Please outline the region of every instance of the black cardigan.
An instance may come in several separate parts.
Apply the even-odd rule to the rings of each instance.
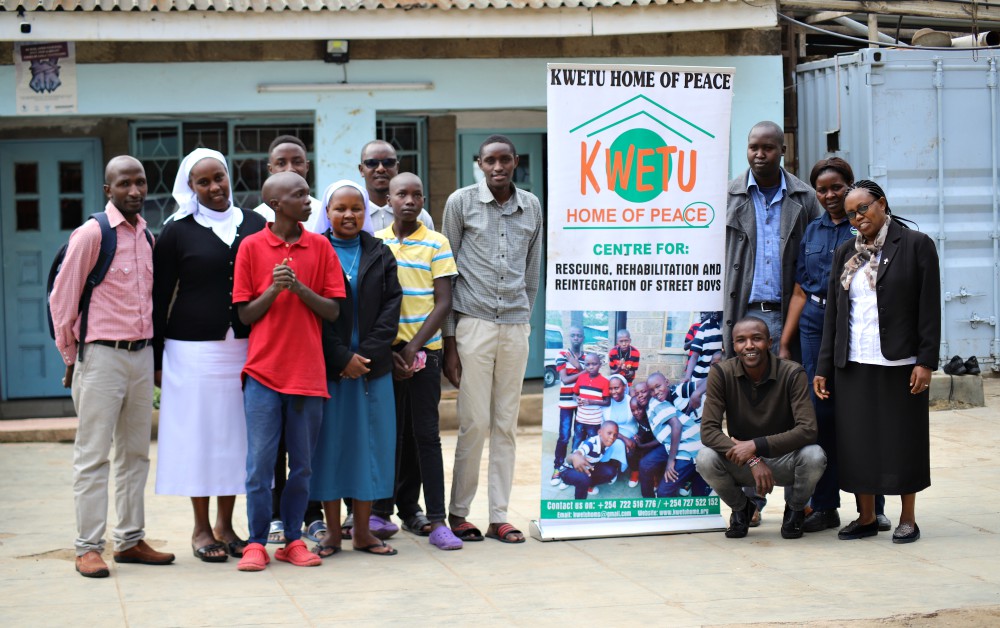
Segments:
[[[916,356],[917,363],[933,370],[937,369],[941,326],[939,261],[934,243],[926,234],[906,228],[894,220],[889,225],[876,278],[876,287],[882,354],[891,361]],[[817,364],[817,376],[832,377],[834,367],[843,368],[848,362],[850,335],[850,304],[849,291],[842,288],[840,279],[845,263],[855,252],[854,239],[842,243],[835,252],[831,270],[822,342]]]
[[[215,235],[212,230],[197,223],[192,215],[166,224],[156,242],[153,253],[154,264],[153,285],[154,361],[156,370],[162,369],[163,342],[166,338],[189,341],[204,341],[223,340],[231,325],[237,338],[249,338],[249,327],[240,322],[232,298],[234,265],[240,242],[250,235],[260,231],[267,226],[264,218],[252,211],[240,210],[244,215],[232,245],[228,246]]]
[[[376,378],[390,372],[392,368],[392,346],[397,334],[402,296],[402,290],[398,281],[396,260],[390,248],[379,239],[361,231],[361,249],[358,274],[358,301],[359,354],[370,360],[368,378]],[[354,324],[354,307],[352,291],[345,273],[344,280],[347,297],[340,302],[340,314],[336,322],[323,322],[323,345],[328,381],[339,381],[343,370],[355,353],[350,349],[352,332]]]

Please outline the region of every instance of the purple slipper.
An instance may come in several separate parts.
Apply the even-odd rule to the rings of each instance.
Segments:
[[[369,519],[369,528],[372,535],[381,540],[385,540],[389,538],[399,531],[399,527],[390,521],[376,515],[371,515]]]
[[[463,541],[454,534],[448,526],[440,526],[432,531],[429,536],[429,542],[436,547],[443,550],[458,550],[463,548]]]

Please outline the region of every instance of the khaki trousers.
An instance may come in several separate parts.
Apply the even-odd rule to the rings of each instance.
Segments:
[[[498,324],[472,317],[461,317],[456,328],[456,345],[463,369],[457,402],[459,429],[456,447],[449,512],[455,516],[468,517],[477,489],[484,443],[489,435],[488,495],[490,524],[506,522],[515,465],[515,438],[521,393],[528,353],[529,324]]]
[[[115,497],[118,522],[113,531],[115,552],[129,549],[144,538],[144,490],[148,474],[153,392],[153,356],[151,346],[134,352],[89,343],[86,347],[84,362],[77,362],[73,373],[72,396],[79,421],[74,450],[74,490],[78,537],[75,542],[77,556],[92,551],[103,552],[108,510],[109,455],[113,443],[115,463]]]

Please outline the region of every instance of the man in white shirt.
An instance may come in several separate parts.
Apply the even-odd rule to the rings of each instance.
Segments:
[[[365,184],[370,200],[370,208],[369,221],[375,232],[382,230],[394,223],[394,215],[388,199],[390,180],[399,173],[399,163],[396,151],[392,145],[382,140],[374,140],[365,144],[361,152],[361,162],[358,167]],[[433,219],[425,209],[421,209],[418,219],[428,230],[435,230]]]
[[[305,145],[299,138],[289,135],[280,135],[269,145],[268,161],[267,166],[269,174],[274,174],[280,172],[292,171],[307,179],[310,163],[307,157]],[[320,200],[310,196],[312,212],[304,224],[307,230],[314,233],[325,229],[327,221],[323,219],[325,211]],[[266,203],[262,203],[253,210],[262,216],[269,222],[273,222],[275,218],[273,210]]]

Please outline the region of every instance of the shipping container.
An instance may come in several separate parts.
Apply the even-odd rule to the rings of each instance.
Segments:
[[[869,49],[828,59],[796,66],[799,176],[805,181],[815,161],[835,155],[849,161],[857,178],[871,178],[884,188],[894,213],[910,219],[936,242],[942,269],[942,319],[941,358],[977,356],[983,369],[1000,370],[1000,247],[1000,190],[998,186],[1000,148],[998,85],[999,50],[967,50]]]

